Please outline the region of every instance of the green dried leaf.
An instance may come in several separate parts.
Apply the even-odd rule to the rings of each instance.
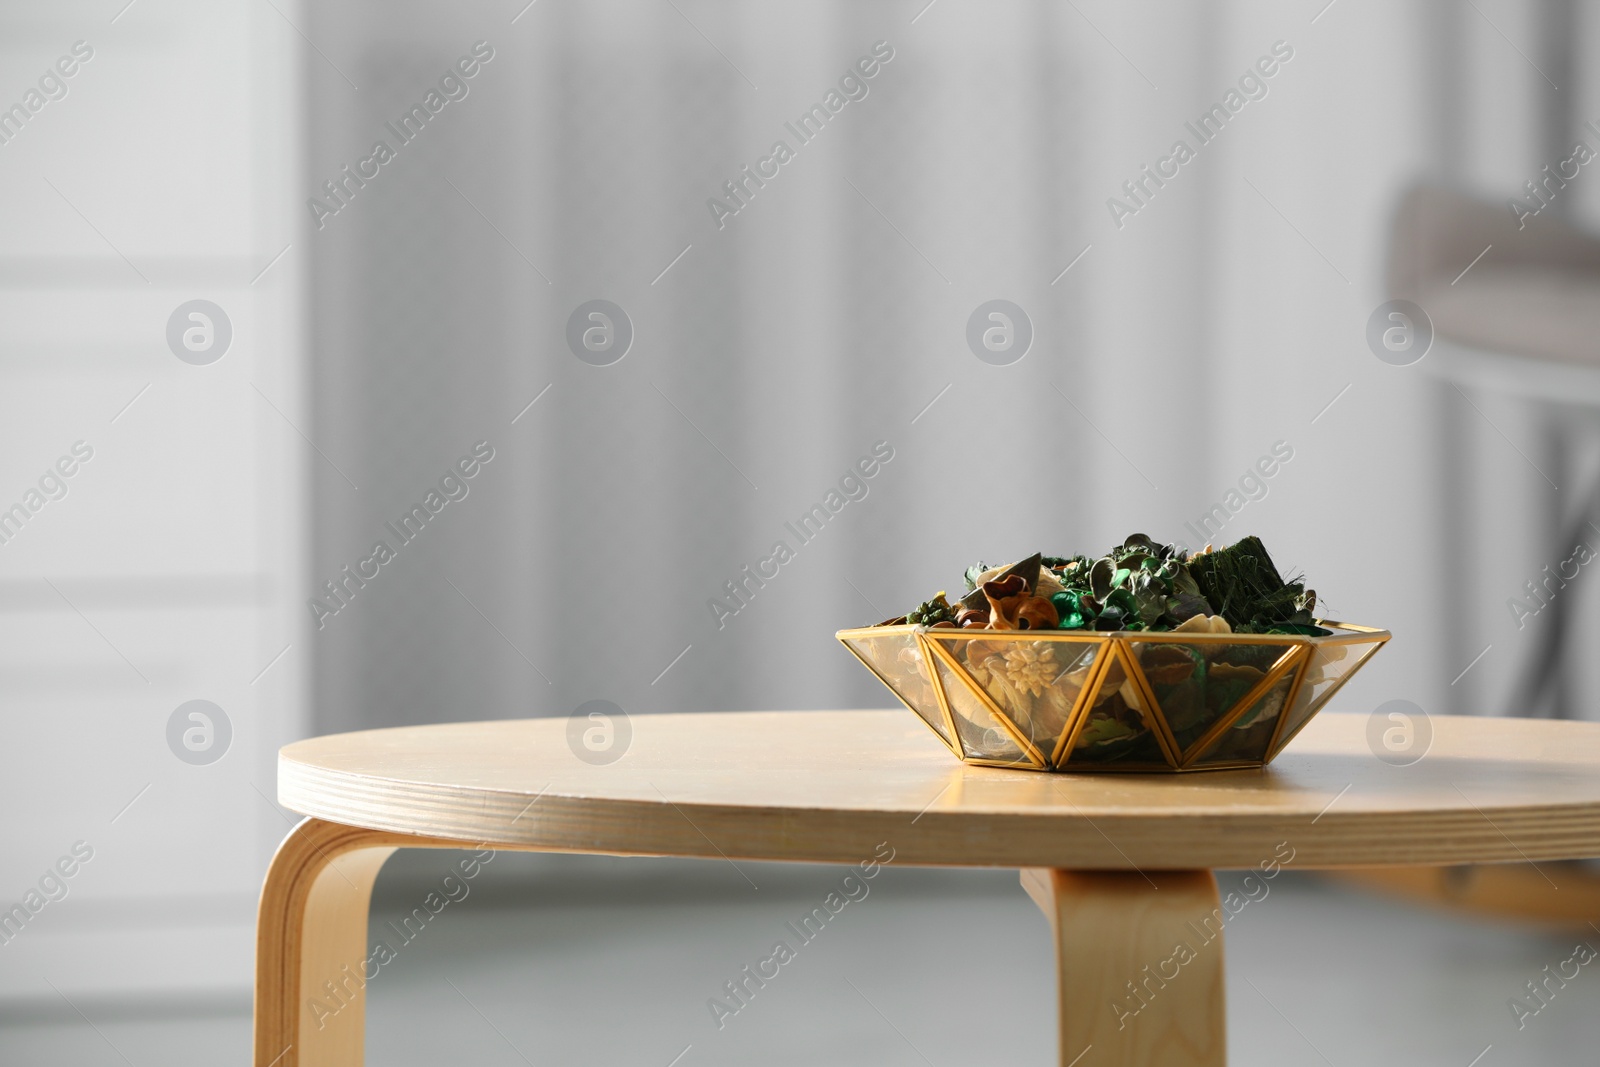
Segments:
[[[1114,583],[1115,565],[1109,557],[1104,557],[1094,562],[1088,576],[1088,582],[1091,592],[1098,598],[1103,599],[1110,593]]]
[[[1097,745],[1130,739],[1138,735],[1140,731],[1113,717],[1091,719],[1084,727],[1079,738],[1079,744]]]

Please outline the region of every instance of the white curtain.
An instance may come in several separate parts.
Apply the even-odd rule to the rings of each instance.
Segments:
[[[1390,215],[1403,188],[1425,178],[1503,196],[1538,169],[1547,111],[1582,87],[1543,96],[1549,12],[1512,3],[1284,4],[1220,0],[1185,7],[1046,2],[895,4],[543,3],[343,5],[311,11],[313,32],[308,197],[481,39],[495,57],[370,186],[313,235],[318,441],[361,491],[321,465],[309,593],[358,556],[475,440],[497,451],[471,489],[315,635],[321,727],[568,712],[587,699],[610,699],[630,713],[676,710],[883,705],[888,697],[831,638],[835,629],[896,614],[958,579],[970,559],[1101,549],[1135,529],[1181,541],[1275,447],[1293,454],[1216,536],[1262,535],[1284,568],[1306,572],[1332,614],[1394,629],[1396,641],[1342,698],[1354,710],[1405,697],[1432,711],[1484,710],[1513,657],[1452,688],[1454,632],[1437,610],[1444,581],[1428,546],[1505,512],[1451,518],[1434,459],[1451,415],[1424,370],[1380,364],[1363,343],[1366,318],[1383,299]],[[635,332],[627,357],[604,368],[580,362],[564,339],[569,314],[593,298],[622,306]],[[965,341],[967,317],[992,298],[1019,304],[1035,331],[1029,354],[1009,367],[980,363]],[[894,54],[815,139],[803,145],[786,129],[881,40]],[[1500,438],[1532,433],[1524,412],[1457,432],[1505,471],[1505,497],[1539,502],[1541,489]],[[894,455],[808,544],[786,530],[882,440]],[[721,227],[706,204],[783,138],[796,154]],[[1196,154],[1119,225],[1108,202],[1183,139]],[[1254,71],[1262,87],[1206,145],[1187,129]],[[1487,590],[1539,571],[1534,537],[1517,521]],[[761,586],[740,577],[783,540],[795,555]],[[727,582],[744,580],[748,604],[728,600]]]

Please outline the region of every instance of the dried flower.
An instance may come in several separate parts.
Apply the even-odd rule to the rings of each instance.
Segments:
[[[1011,575],[1001,579],[986,581],[979,587],[990,606],[989,628],[1000,630],[1056,629],[1059,619],[1056,609],[1048,599],[1028,592],[1025,580],[1019,575]]]
[[[1047,688],[1059,671],[1050,642],[1035,641],[1025,643],[1009,641],[997,667],[993,661],[998,657],[991,657],[991,670],[998,669],[1016,687],[1037,696]]]
[[[936,596],[920,605],[906,616],[906,622],[913,624],[932,626],[942,622],[953,622],[955,617],[944,591],[940,591]]]

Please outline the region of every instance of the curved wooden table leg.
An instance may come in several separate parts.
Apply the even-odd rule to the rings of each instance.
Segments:
[[[1093,872],[1029,869],[1021,871],[1022,885],[1048,918],[1055,936],[1059,980],[1060,1064],[1067,1067],[1095,1049],[1086,1063],[1119,1067],[1226,1067],[1222,912],[1215,878],[1209,871]]]
[[[265,879],[258,913],[255,1006],[255,1067],[361,1067],[364,1051],[364,999],[367,922],[371,888],[381,866],[398,847],[470,848],[467,843],[366,830],[308,818],[293,829],[277,850]]]

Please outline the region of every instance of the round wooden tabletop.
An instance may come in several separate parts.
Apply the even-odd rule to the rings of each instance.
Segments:
[[[608,764],[586,762],[569,746],[566,718],[405,727],[313,738],[289,745],[279,755],[279,796],[283,805],[323,820],[404,834],[538,850],[834,862],[863,862],[887,842],[898,865],[1174,869],[1255,866],[1293,852],[1295,867],[1542,860],[1600,855],[1600,724],[1468,717],[1433,718],[1431,747],[1420,761],[1400,768],[1379,760],[1368,745],[1366,715],[1319,715],[1267,769],[1178,775],[1070,775],[969,766],[956,762],[910,711],[901,710],[638,715],[631,720],[631,741],[621,757]]]

